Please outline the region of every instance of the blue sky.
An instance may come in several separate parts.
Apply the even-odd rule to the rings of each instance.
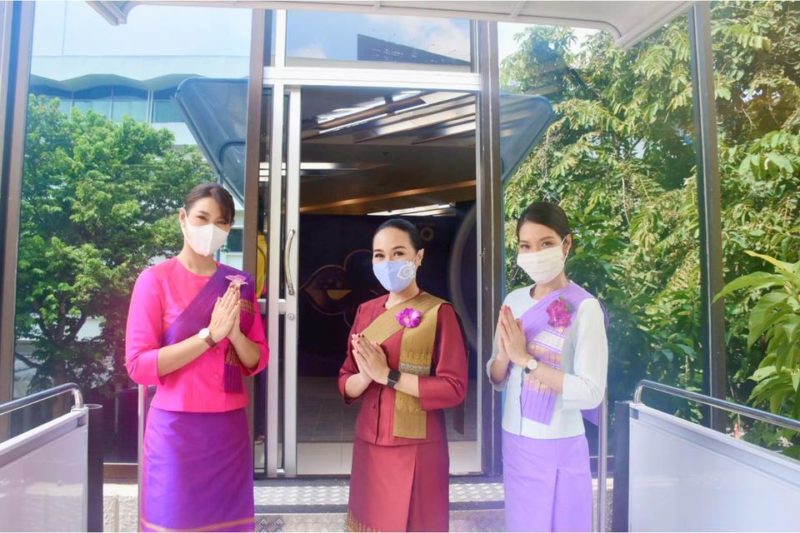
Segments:
[[[470,56],[469,41],[470,32],[468,20],[437,19],[425,19],[413,17],[396,17],[351,13],[325,13],[309,11],[295,11],[288,14],[288,36],[287,48],[290,57],[306,57],[351,60],[356,59],[356,34],[362,34],[458,59],[468,60]]]

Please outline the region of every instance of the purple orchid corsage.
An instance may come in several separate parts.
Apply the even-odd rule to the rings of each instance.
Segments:
[[[419,326],[421,322],[423,316],[421,312],[410,307],[404,309],[397,313],[396,317],[399,324],[406,328],[415,328]]]
[[[558,298],[551,303],[547,308],[546,311],[548,315],[548,326],[559,328],[565,328],[569,326],[571,322],[571,318],[573,310],[571,304],[562,298]]]
[[[232,282],[230,283],[239,289],[242,285],[247,285],[246,277],[241,275],[229,275],[224,278]]]

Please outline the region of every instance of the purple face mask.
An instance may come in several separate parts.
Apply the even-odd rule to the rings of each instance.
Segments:
[[[417,269],[416,264],[412,261],[383,261],[378,263],[373,263],[373,271],[376,277],[381,284],[387,291],[396,293],[401,291],[408,287],[415,278]]]

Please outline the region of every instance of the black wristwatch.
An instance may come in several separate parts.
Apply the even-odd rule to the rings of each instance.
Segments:
[[[390,369],[387,380],[387,387],[394,389],[399,381],[401,377],[401,372],[397,370]]]

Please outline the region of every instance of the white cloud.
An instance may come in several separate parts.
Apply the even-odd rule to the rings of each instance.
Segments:
[[[502,22],[498,24],[498,54],[501,61],[519,49],[519,44],[516,40],[514,36],[535,25],[516,23],[506,23]],[[580,50],[587,38],[599,32],[601,30],[581,28],[573,28],[576,38],[570,50],[574,53]]]
[[[510,23],[500,22],[498,25],[498,53],[500,62],[517,51],[519,47],[516,41],[515,36],[531,26],[530,25],[517,23]]]
[[[291,51],[291,57],[320,59],[326,59],[327,55],[321,44],[311,43]]]
[[[450,19],[424,18],[404,16],[364,15],[364,19],[370,23],[366,28],[359,28],[359,33],[370,34],[370,30],[374,31],[373,37],[424,50],[449,57],[465,60],[470,60],[469,27],[464,25],[460,26]]]

